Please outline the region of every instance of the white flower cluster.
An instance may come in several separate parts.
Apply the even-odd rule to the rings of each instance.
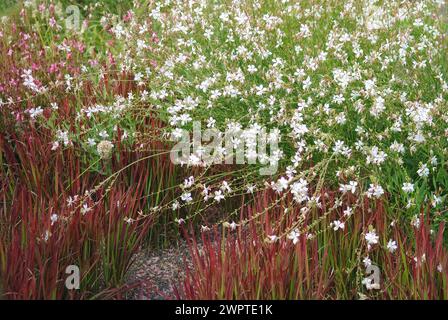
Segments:
[[[127,52],[116,61],[120,68],[134,75],[134,81],[140,90],[132,99],[120,98],[110,107],[97,104],[84,108],[82,113],[90,118],[99,113],[121,114],[131,104],[151,105],[150,112],[157,110],[167,122],[172,136],[179,137],[182,129],[190,129],[195,120],[201,121],[209,128],[240,130],[247,128],[243,137],[231,140],[235,147],[243,143],[249,146],[246,158],[254,159],[256,152],[254,138],[263,127],[275,129],[274,138],[282,137],[282,149],[264,162],[280,161],[282,171],[279,175],[261,183],[281,194],[290,192],[295,202],[309,206],[315,200],[310,191],[314,188],[316,178],[335,180],[342,195],[364,195],[373,199],[401,194],[403,206],[413,203],[408,209],[420,207],[415,196],[421,182],[442,168],[441,157],[447,149],[448,118],[445,114],[448,91],[447,75],[438,66],[446,57],[440,44],[442,35],[440,26],[432,18],[438,4],[431,0],[419,1],[418,5],[397,0],[382,2],[367,0],[348,0],[342,7],[332,3],[281,1],[268,10],[258,1],[235,1],[228,3],[201,1],[162,0],[150,4],[149,17],[157,32],[151,33],[148,22],[133,14],[130,22],[113,23],[112,32]],[[222,187],[204,187],[202,194],[205,200],[223,201],[230,193]],[[426,197],[435,206],[441,205],[443,194],[428,189]],[[200,149],[182,164],[204,166]],[[187,188],[179,199],[186,204],[192,202],[194,194]],[[391,173],[402,178],[399,185],[390,182]],[[310,162],[320,175],[306,174]],[[336,230],[344,229],[344,220],[332,224]],[[345,208],[345,217],[351,216],[353,208]],[[445,190],[444,185],[438,185],[433,190]],[[226,155],[224,149],[218,149],[220,157]]]

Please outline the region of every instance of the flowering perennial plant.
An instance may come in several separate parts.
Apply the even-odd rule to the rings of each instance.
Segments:
[[[217,1],[195,0],[128,1],[123,12],[111,11],[106,0],[68,8],[64,0],[27,0],[10,8],[0,21],[0,298],[57,298],[126,297],[128,271],[137,252],[144,246],[169,246],[185,237],[191,250],[185,278],[175,285],[177,298],[280,299],[397,298],[448,299],[445,223],[447,216],[448,162],[448,24],[442,15],[447,5],[441,0],[347,0],[317,1],[231,0]],[[63,286],[64,269],[74,263],[82,269],[81,292],[74,293]],[[187,158],[173,162],[170,154],[179,138],[186,139]],[[206,157],[209,146],[219,140],[227,143],[216,145],[213,161]],[[196,127],[206,130],[198,145]],[[266,165],[276,169],[262,173]],[[370,277],[365,271],[381,272]]]

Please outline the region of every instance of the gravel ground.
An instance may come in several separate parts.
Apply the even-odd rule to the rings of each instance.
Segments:
[[[130,284],[137,282],[142,282],[141,288],[131,290],[128,295],[128,299],[147,300],[175,299],[175,294],[174,285],[179,285],[185,276],[185,263],[188,263],[189,255],[189,249],[184,241],[176,247],[163,250],[145,250],[139,253],[135,257],[135,261],[128,273],[129,277],[127,282]]]

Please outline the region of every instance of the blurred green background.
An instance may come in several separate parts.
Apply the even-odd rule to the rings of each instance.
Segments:
[[[87,6],[98,5],[103,8],[107,8],[108,12],[116,14],[120,13],[121,14],[128,10],[132,5],[132,0],[60,0],[56,0],[52,2],[61,2],[64,6],[73,5],[79,5],[82,11],[84,11],[84,7]],[[0,0],[0,15],[6,15],[10,12],[16,7],[20,4],[26,0]],[[45,2],[50,2],[50,0],[37,0],[38,3]]]

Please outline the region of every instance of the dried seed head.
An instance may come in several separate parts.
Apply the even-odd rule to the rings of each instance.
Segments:
[[[97,144],[97,151],[101,158],[103,159],[107,159],[111,156],[112,148],[113,150],[113,145],[110,141],[104,140]]]

